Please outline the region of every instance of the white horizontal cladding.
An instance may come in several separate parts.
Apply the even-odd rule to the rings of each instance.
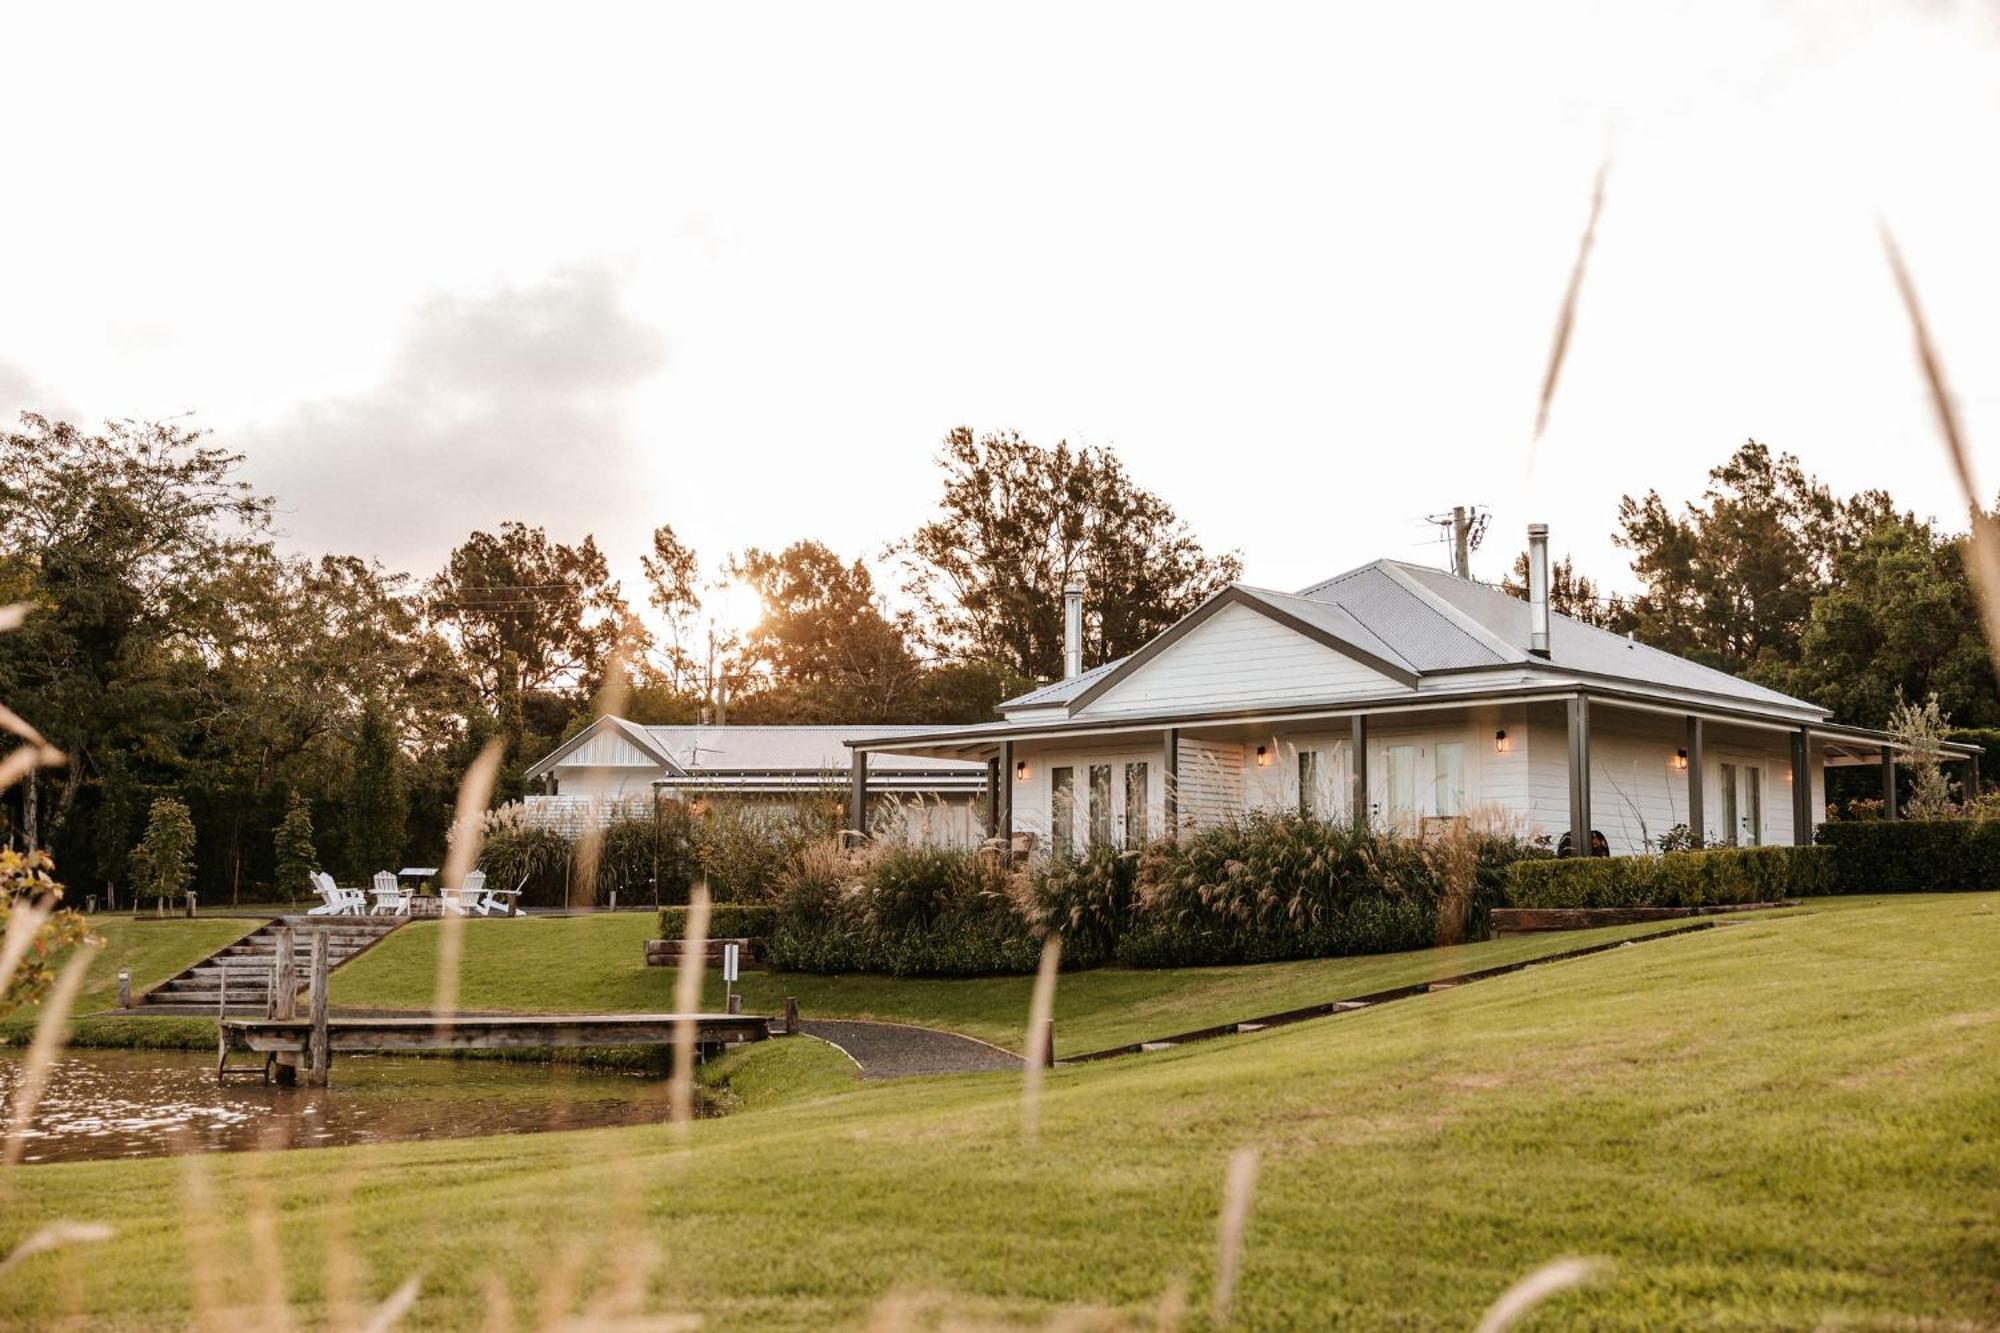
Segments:
[[[1245,750],[1241,744],[1207,742],[1183,738],[1179,744],[1177,786],[1177,818],[1181,824],[1198,828],[1210,827],[1237,818],[1246,809]]]
[[[642,768],[635,766],[587,767],[564,764],[555,770],[558,795],[586,800],[621,801],[649,799],[655,782],[665,774],[657,764]]]
[[[1299,703],[1409,691],[1393,678],[1240,602],[1223,607],[1079,711],[1078,717],[1111,717]]]

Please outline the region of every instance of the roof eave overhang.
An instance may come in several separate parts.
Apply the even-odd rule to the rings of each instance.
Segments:
[[[1281,724],[1365,714],[1415,713],[1455,708],[1548,702],[1583,696],[1619,706],[1776,731],[1808,730],[1816,735],[1882,744],[1895,741],[1886,734],[1828,723],[1821,709],[1808,713],[1762,708],[1723,698],[1635,690],[1618,682],[1581,678],[1582,673],[1562,673],[1580,678],[1544,684],[1516,684],[1494,689],[1429,690],[1416,694],[1379,695],[1286,706],[1058,720],[976,730],[940,731],[899,738],[847,742],[856,751],[960,755],[993,748],[1002,743],[1218,725]],[[1958,745],[1945,747],[1949,753],[1969,755],[1976,748]]]

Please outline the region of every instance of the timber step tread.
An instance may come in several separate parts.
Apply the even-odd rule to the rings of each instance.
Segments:
[[[139,1007],[185,1010],[203,1007],[211,1011],[224,1002],[261,1008],[270,997],[273,971],[280,958],[279,937],[284,928],[293,930],[292,973],[302,989],[308,983],[314,935],[325,934],[329,969],[336,969],[402,925],[406,917],[347,917],[335,919],[295,915],[277,918],[193,964],[158,985],[137,1000]]]

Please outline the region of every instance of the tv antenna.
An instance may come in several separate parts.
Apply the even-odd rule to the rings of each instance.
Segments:
[[[1440,529],[1440,540],[1448,543],[1450,552],[1450,572],[1459,578],[1471,579],[1470,556],[1481,546],[1490,518],[1490,510],[1484,505],[1455,505],[1450,511],[1426,516],[1425,522]]]

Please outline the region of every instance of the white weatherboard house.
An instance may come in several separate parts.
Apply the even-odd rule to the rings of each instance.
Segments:
[[[848,739],[878,740],[924,732],[929,728],[885,726],[647,726],[602,716],[525,771],[526,782],[543,790],[524,798],[529,820],[572,830],[603,823],[617,814],[643,813],[654,799],[683,800],[713,798],[776,803],[815,793],[846,798],[851,772]],[[892,817],[914,837],[937,843],[974,843],[984,837],[985,769],[974,761],[886,754],[869,759],[870,823],[879,826]]]
[[[892,736],[852,735],[854,810],[864,810],[876,765],[889,755],[979,761],[988,769],[986,825],[1016,849],[1134,846],[1171,828],[1199,828],[1255,811],[1293,808],[1419,833],[1465,818],[1597,853],[1636,854],[1680,824],[1709,844],[1807,843],[1824,813],[1824,767],[1879,763],[1893,807],[1894,744],[1886,734],[1831,724],[1825,709],[1549,611],[1546,528],[1530,527],[1530,595],[1527,601],[1455,575],[1385,559],[1291,593],[1230,585],[1131,656],[1080,671],[1080,589],[1068,592],[1067,678],[1004,703],[1000,722]],[[1949,757],[1976,761],[1972,747],[1951,746]]]

